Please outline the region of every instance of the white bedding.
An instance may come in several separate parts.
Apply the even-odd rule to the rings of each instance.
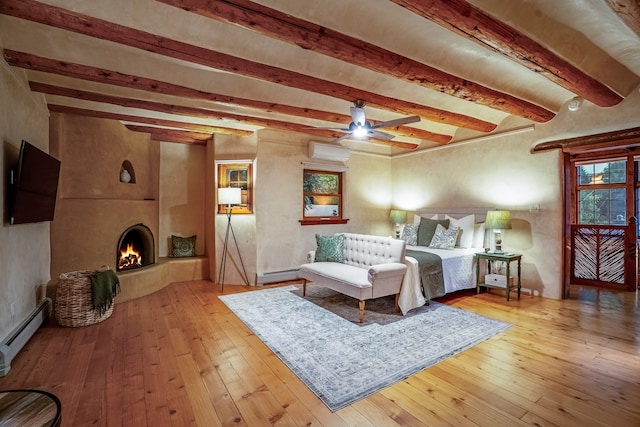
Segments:
[[[406,249],[411,250],[429,252],[436,254],[442,259],[442,264],[445,289],[445,293],[450,293],[458,290],[476,288],[476,278],[475,259],[474,254],[478,252],[478,248],[433,249],[422,246],[417,246],[407,245]],[[407,271],[404,278],[398,302],[400,308],[403,314],[414,308],[419,307],[425,304],[426,300],[422,292],[417,259],[407,256],[404,261],[407,266]]]

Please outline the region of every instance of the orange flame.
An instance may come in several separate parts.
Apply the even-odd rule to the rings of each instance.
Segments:
[[[140,267],[142,266],[142,257],[140,252],[136,251],[132,244],[128,242],[126,249],[121,248],[120,253],[119,268],[124,269]]]

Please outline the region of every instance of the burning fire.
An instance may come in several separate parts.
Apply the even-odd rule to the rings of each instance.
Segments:
[[[136,251],[134,247],[131,243],[128,243],[125,250],[121,248],[120,252],[119,269],[127,269],[141,267],[142,265],[142,257],[140,252]]]

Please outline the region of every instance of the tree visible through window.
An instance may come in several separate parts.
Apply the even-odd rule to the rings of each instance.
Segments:
[[[607,162],[577,165],[578,185],[578,223],[583,224],[608,225],[626,225],[626,160]]]

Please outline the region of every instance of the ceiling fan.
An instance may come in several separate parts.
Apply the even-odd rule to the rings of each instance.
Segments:
[[[371,138],[386,141],[392,140],[395,136],[377,129],[384,128],[394,127],[406,124],[421,121],[420,117],[416,115],[373,124],[366,120],[365,111],[364,112],[365,101],[361,100],[356,100],[350,110],[352,121],[347,128],[323,127],[316,127],[313,129],[325,129],[343,132],[346,134],[333,141],[338,142],[344,139],[351,138],[360,139]]]

